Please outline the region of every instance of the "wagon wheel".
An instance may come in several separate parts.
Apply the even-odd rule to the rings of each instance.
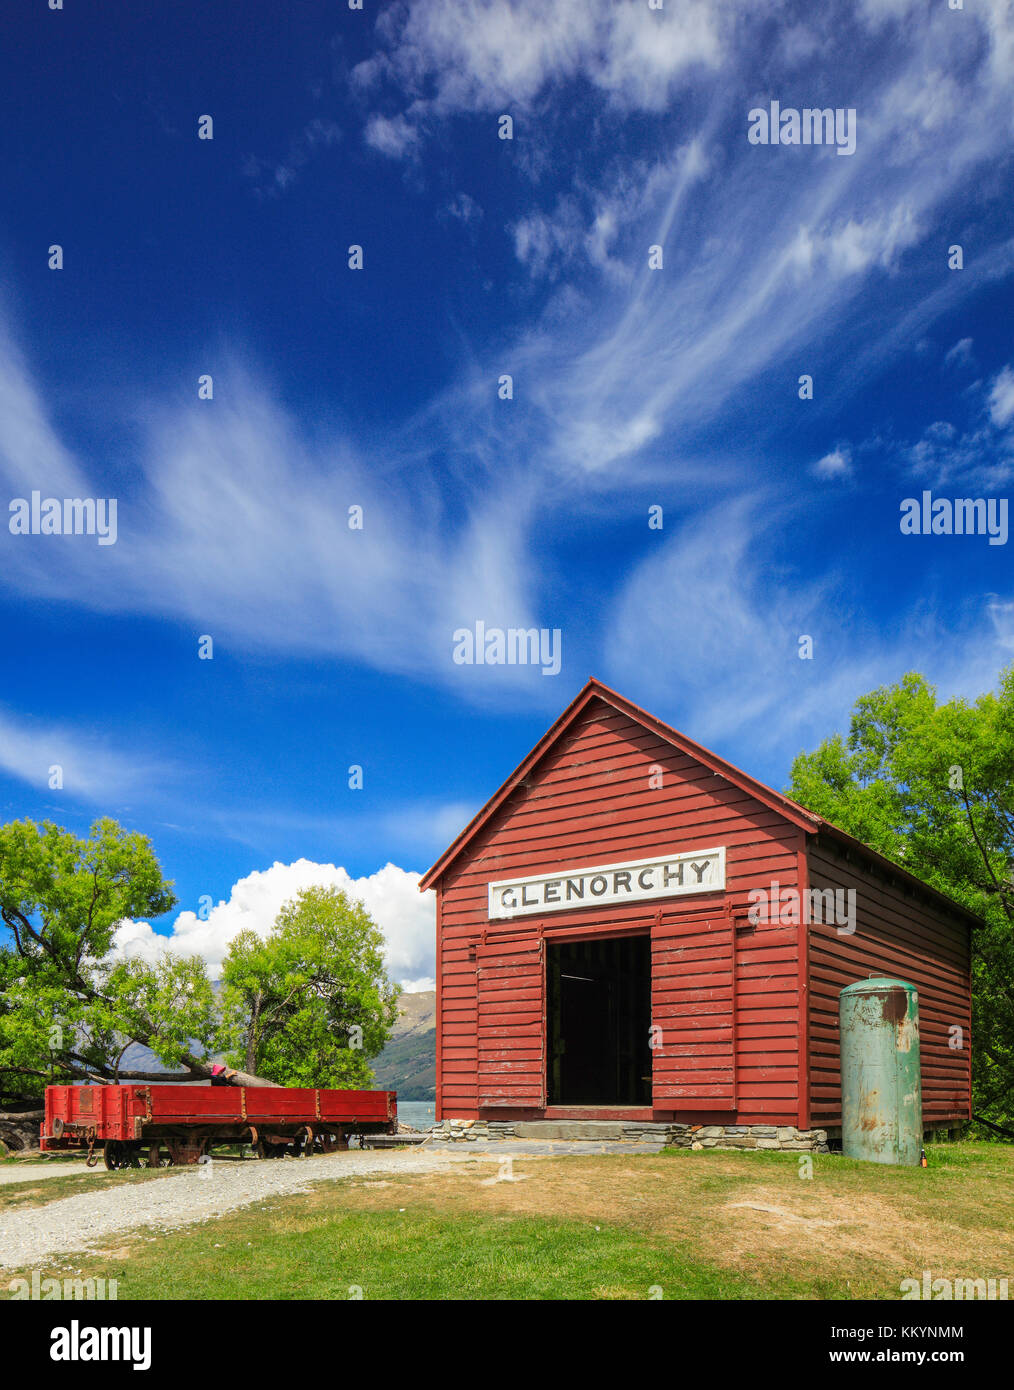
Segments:
[[[147,1165],[148,1169],[155,1169],[173,1166],[173,1158],[170,1152],[162,1147],[159,1143],[152,1143],[149,1147]]]
[[[106,1169],[112,1171],[140,1166],[139,1146],[128,1144],[122,1141],[111,1140],[104,1143],[103,1150],[103,1158]]]
[[[277,1144],[271,1143],[263,1139],[258,1139],[255,1149],[258,1159],[279,1159],[283,1157],[287,1146],[282,1144]]]

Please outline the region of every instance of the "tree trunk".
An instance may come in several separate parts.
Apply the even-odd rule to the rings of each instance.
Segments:
[[[147,1082],[166,1084],[194,1084],[204,1082],[211,1078],[211,1067],[201,1064],[200,1068],[181,1073],[146,1071],[120,1071],[119,1076],[120,1083]],[[280,1084],[246,1072],[227,1070],[226,1077],[227,1084],[245,1087],[276,1087]],[[97,1076],[90,1079],[97,1084],[116,1084],[110,1079]]]
[[[229,1085],[252,1088],[257,1087],[273,1087],[278,1088],[280,1084],[262,1077],[243,1071],[233,1071],[229,1069],[226,1074]]]
[[[183,1073],[147,1071],[119,1071],[119,1084],[138,1082],[169,1084],[201,1083],[212,1079],[212,1064],[188,1055],[182,1059],[189,1070]],[[246,1071],[235,1071],[227,1067],[225,1072],[219,1074],[219,1079],[232,1086],[252,1088],[279,1088],[279,1083]],[[74,1069],[52,1084],[70,1084],[70,1077],[85,1081],[90,1084],[114,1085],[118,1083],[111,1078]],[[0,1119],[17,1119],[17,1112],[0,1112]],[[44,1111],[37,1111],[38,1120],[44,1119]]]
[[[0,1112],[0,1142],[11,1151],[20,1154],[39,1150],[39,1127],[45,1116],[44,1108],[39,1110],[16,1112]]]
[[[245,1060],[245,1065],[247,1072],[252,1074],[252,1069],[255,1064],[258,1029],[261,1009],[263,1001],[263,992],[258,990],[254,1000],[247,1041]]]
[[[230,1068],[226,1067],[225,1073],[219,1074],[231,1085],[241,1087],[278,1087],[278,1083],[245,1071],[235,1071]],[[185,1055],[182,1060],[191,1071],[199,1076],[207,1079],[211,1078],[211,1064],[190,1055]]]

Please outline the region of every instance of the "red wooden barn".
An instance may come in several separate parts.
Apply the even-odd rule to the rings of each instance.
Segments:
[[[896,976],[916,984],[920,1001],[924,1125],[951,1127],[970,1115],[970,930],[976,921],[965,910],[813,813],[752,778],[593,679],[420,882],[437,892],[437,1117],[510,1120],[608,1119],[744,1127],[788,1126],[808,1132],[840,1125],[837,993],[846,983],[872,975]]]

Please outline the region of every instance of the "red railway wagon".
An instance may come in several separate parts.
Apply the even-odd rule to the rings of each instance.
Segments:
[[[396,1092],[297,1088],[196,1087],[188,1084],[47,1086],[39,1147],[45,1151],[87,1148],[90,1162],[100,1147],[107,1169],[141,1166],[143,1158],[149,1167],[198,1162],[214,1143],[251,1143],[261,1159],[347,1149],[349,1133],[397,1132]]]

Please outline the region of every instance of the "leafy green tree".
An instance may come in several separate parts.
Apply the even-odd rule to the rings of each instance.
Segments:
[[[997,691],[984,694],[972,704],[960,698],[938,704],[935,691],[922,676],[911,672],[898,683],[875,690],[856,701],[847,740],[836,734],[794,761],[789,795],[979,915],[985,924],[973,932],[973,1071],[975,1112],[995,1124],[1009,1127],[1014,1119],[1014,733],[1014,665],[1001,673]]]
[[[105,818],[96,822],[85,840],[49,822],[16,821],[0,827],[0,916],[10,935],[0,946],[0,1137],[16,1146],[36,1143],[40,1103],[45,1085],[76,1080],[201,1079],[210,1075],[210,1059],[219,1024],[213,990],[201,960],[167,956],[154,966],[138,961],[116,961],[109,956],[115,928],[126,917],[159,917],[177,901],[147,838]],[[123,1054],[133,1042],[148,1046],[165,1066],[185,1066],[184,1076],[121,1070]]]
[[[223,969],[222,1017],[233,1047],[229,1062],[285,1085],[367,1089],[374,1079],[368,1061],[382,1050],[397,1016],[398,987],[388,979],[383,962],[383,936],[360,901],[352,901],[340,890],[315,887],[305,890],[283,908],[266,940],[247,930],[233,939]]]
[[[155,964],[110,956],[116,926],[125,918],[157,918],[176,902],[147,838],[103,818],[84,840],[51,823],[16,822],[0,827],[0,915],[10,939],[0,943],[0,1139],[18,1148],[35,1146],[45,1085],[71,1081],[199,1081],[209,1078],[214,1056],[233,1048],[232,1085],[368,1086],[373,1078],[367,1061],[382,1049],[396,1016],[398,988],[384,974],[381,934],[361,904],[333,891],[311,888],[282,910],[266,942],[250,932],[240,933],[229,952],[222,989],[216,992],[201,958],[166,954]],[[124,1070],[124,1053],[139,1042],[169,1071]]]

